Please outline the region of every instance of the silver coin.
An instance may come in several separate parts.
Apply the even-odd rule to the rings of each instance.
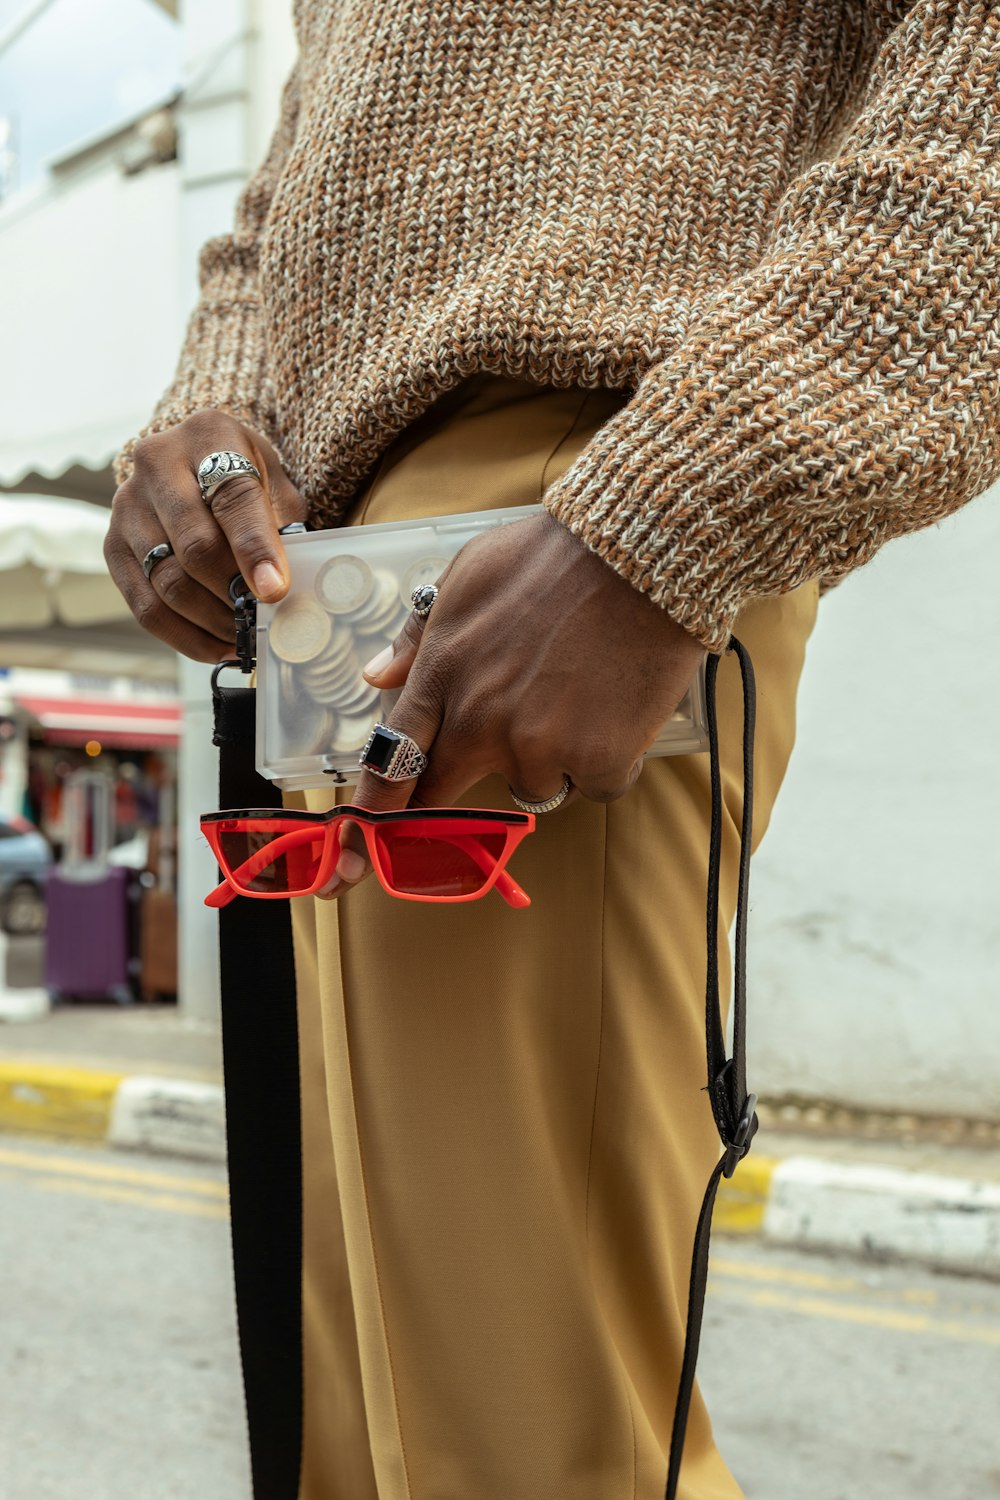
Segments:
[[[347,689],[355,686],[361,677],[360,665],[353,653],[351,657],[316,670],[303,670],[302,675],[303,683],[309,691],[322,690],[335,691]]]
[[[314,584],[314,590],[318,599],[325,609],[336,615],[350,614],[364,607],[375,590],[376,580],[371,568],[364,559],[351,555],[343,555],[330,558],[318,571]]]
[[[328,645],[332,634],[332,623],[329,615],[316,601],[307,597],[295,596],[285,600],[277,607],[270,623],[268,637],[272,652],[283,662],[304,663],[320,655]]]
[[[374,707],[369,713],[355,715],[338,715],[332,738],[332,747],[335,751],[346,752],[360,749],[368,738],[376,720],[376,712]]]
[[[358,684],[350,691],[346,690],[335,702],[339,710],[349,715],[362,713],[378,705],[381,695],[379,689],[368,684],[364,679],[360,679]]]
[[[356,679],[345,682],[339,682],[331,684],[315,684],[310,686],[310,693],[315,700],[337,708],[351,710],[353,703],[366,704],[368,700],[358,692]]]
[[[356,632],[366,636],[384,631],[392,623],[398,612],[398,584],[394,575],[382,568],[375,570],[377,589],[364,610],[357,613],[351,621]]]
[[[304,664],[303,670],[306,675],[316,676],[331,675],[358,668],[358,661],[353,638],[345,631],[346,642],[336,641],[332,649],[328,648],[319,656]]]
[[[449,560],[442,557],[431,556],[417,560],[402,573],[399,582],[399,595],[404,610],[408,613],[412,610],[412,594],[415,589],[424,585],[436,583]]]
[[[335,725],[334,715],[324,706],[316,703],[306,703],[297,708],[295,716],[284,728],[285,734],[284,756],[303,756],[321,753],[328,748]]]

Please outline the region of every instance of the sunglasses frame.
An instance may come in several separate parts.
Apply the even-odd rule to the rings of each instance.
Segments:
[[[382,812],[343,804],[323,812],[269,808],[223,810],[201,815],[200,824],[225,880],[206,897],[207,906],[224,906],[237,895],[258,899],[290,899],[319,892],[332,880],[341,848],[333,832],[342,821],[355,822],[362,830],[370,863],[383,889],[394,898],[439,904],[449,904],[480,899],[496,886],[509,905],[522,907],[530,904],[530,899],[506,870],[506,864],[525,836],[535,829],[535,815],[525,812],[490,809],[452,808],[411,808]],[[505,845],[484,885],[475,892],[443,896],[397,891],[383,867],[375,834],[379,826],[425,821],[481,821],[485,820],[505,827]],[[294,892],[264,892],[245,889],[231,872],[221,846],[222,824],[239,822],[290,823],[298,827],[323,826],[325,844],[316,877],[308,889]]]

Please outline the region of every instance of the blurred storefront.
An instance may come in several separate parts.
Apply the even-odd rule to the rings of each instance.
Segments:
[[[3,752],[21,761],[8,786],[3,785],[3,801],[7,812],[19,812],[45,834],[58,857],[65,843],[63,789],[71,772],[89,767],[108,775],[114,787],[114,845],[147,835],[160,825],[162,793],[176,784],[182,712],[176,693],[150,683],[120,678],[81,677],[71,673],[36,672],[14,668],[6,672],[0,682],[0,698],[5,716],[16,727]],[[10,806],[20,789],[20,807]]]

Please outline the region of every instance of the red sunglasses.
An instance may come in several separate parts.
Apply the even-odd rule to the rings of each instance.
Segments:
[[[343,804],[326,812],[246,810],[205,813],[199,822],[226,879],[204,899],[209,907],[224,907],[238,895],[267,899],[316,894],[332,879],[340,852],[340,833],[345,820],[357,824],[363,833],[370,862],[383,888],[391,895],[416,901],[449,902],[477,900],[494,887],[512,908],[531,905],[527,894],[504,869],[522,839],[535,829],[535,816],[529,813],[453,808],[376,812]]]

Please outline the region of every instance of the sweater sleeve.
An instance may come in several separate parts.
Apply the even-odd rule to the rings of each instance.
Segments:
[[[299,109],[299,73],[297,64],[284,86],[279,120],[263,163],[246,184],[237,202],[233,231],[207,240],[199,255],[199,299],[189,319],[173,381],[158,402],[148,423],[124,445],[112,464],[116,483],[123,484],[132,473],[134,448],[142,437],[170,428],[202,408],[221,409],[258,431],[278,448],[258,281],[258,255],[274,192],[295,135]]]
[[[678,348],[644,375],[631,398],[543,498],[548,510],[634,586],[650,596],[712,651],[724,649],[740,606],[753,597],[781,594],[816,576],[833,583],[871,558],[884,542],[937,521],[986,489],[1000,474],[1000,0],[917,0],[879,48],[858,107],[834,159],[820,161],[791,181],[760,262],[703,301]]]

